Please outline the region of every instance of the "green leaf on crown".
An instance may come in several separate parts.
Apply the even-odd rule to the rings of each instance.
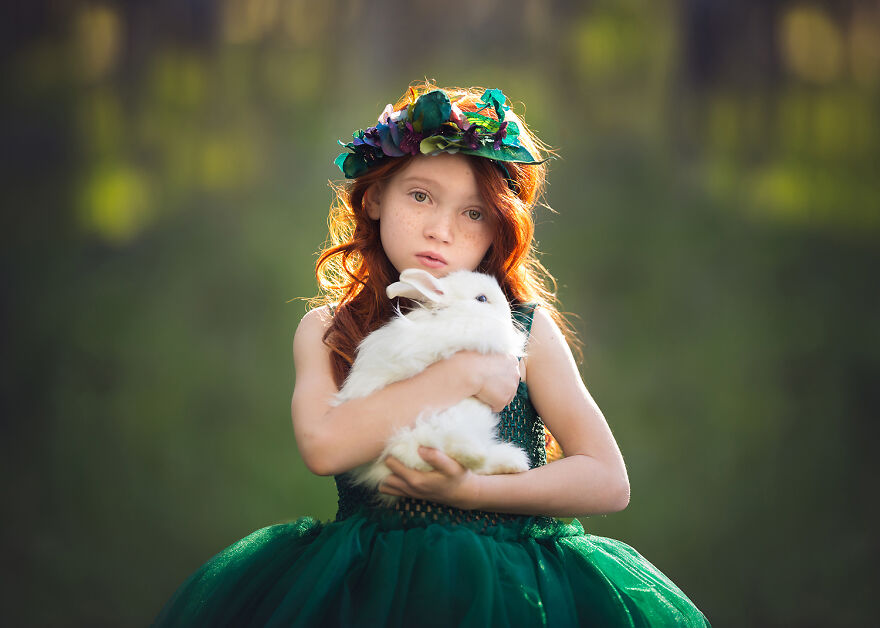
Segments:
[[[547,160],[535,161],[531,155],[524,147],[511,145],[503,144],[496,151],[491,140],[477,149],[461,149],[459,152],[463,154],[472,155],[503,161],[515,162],[534,165],[542,163]]]
[[[451,114],[451,103],[447,95],[439,89],[423,95],[417,100],[413,108],[413,129],[417,132],[428,134],[438,130],[442,124],[448,120]]]

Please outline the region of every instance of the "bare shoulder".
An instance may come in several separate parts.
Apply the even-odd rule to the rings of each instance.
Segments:
[[[295,346],[299,339],[306,340],[313,339],[314,337],[323,338],[324,334],[332,322],[332,315],[328,306],[324,305],[309,311],[304,315],[299,324],[295,333],[294,340]]]
[[[304,325],[313,326],[320,326],[323,331],[332,323],[332,314],[329,305],[324,305],[308,311],[301,320],[300,327]]]
[[[323,341],[324,335],[332,322],[332,317],[329,307],[325,305],[309,311],[302,318],[295,332],[293,342],[293,352],[295,361],[327,351]]]
[[[542,370],[547,373],[549,364],[565,361],[571,354],[569,347],[561,331],[556,323],[545,308],[539,305],[534,310],[531,328],[526,349],[526,355],[521,364],[521,372],[522,378],[531,388],[536,378],[529,375],[537,370]]]
[[[563,334],[545,307],[537,306],[534,312],[532,325],[527,348],[531,362],[540,361],[554,354],[559,355],[559,352],[570,355],[570,350]]]

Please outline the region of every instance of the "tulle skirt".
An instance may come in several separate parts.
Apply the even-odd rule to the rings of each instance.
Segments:
[[[193,573],[169,600],[156,619],[156,626],[466,626],[604,626],[708,626],[706,619],[681,590],[635,550],[621,541],[586,534],[577,519],[570,524],[547,518],[531,518],[484,527],[446,524],[402,525],[399,521],[360,513],[340,521],[322,523],[310,518],[263,528],[224,549]]]

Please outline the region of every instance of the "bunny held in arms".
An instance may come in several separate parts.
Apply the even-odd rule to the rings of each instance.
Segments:
[[[422,269],[407,269],[402,272],[399,281],[387,287],[388,298],[406,297],[421,305],[405,315],[401,314],[362,340],[347,380],[333,402],[337,405],[369,394],[387,385],[413,376],[439,360],[448,358],[459,351],[470,350],[482,353],[507,353],[522,358],[526,336],[514,324],[506,298],[494,278],[488,275],[461,270],[437,279]],[[499,417],[483,402],[471,396],[446,409],[437,411],[425,410],[411,427],[400,428],[392,435],[378,460],[358,467],[349,472],[354,482],[375,490],[392,473],[383,460],[390,455],[408,467],[427,471],[433,468],[418,455],[419,445],[438,449],[465,467],[483,475],[520,472],[529,469],[529,458],[519,446],[497,440],[496,428]],[[378,495],[386,501],[395,501],[397,496]]]
[[[356,130],[335,162],[346,179],[333,185],[336,198],[329,217],[330,234],[315,266],[320,293],[295,330],[293,353],[297,376],[290,408],[296,445],[309,472],[334,477],[339,501],[334,521],[306,518],[264,527],[217,553],[188,577],[155,619],[158,626],[506,626],[701,627],[709,622],[683,591],[632,547],[620,541],[586,533],[578,518],[566,523],[558,518],[622,511],[629,503],[629,481],[622,456],[606,419],[583,382],[569,344],[576,338],[557,306],[552,279],[535,254],[533,212],[540,202],[551,151],[540,143],[500,90],[443,88],[428,83],[413,85],[368,128]],[[516,465],[491,467],[497,448],[525,455]],[[544,428],[555,436],[564,456],[548,462]],[[468,419],[480,407],[482,421]]]

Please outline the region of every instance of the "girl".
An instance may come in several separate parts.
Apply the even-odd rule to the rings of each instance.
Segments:
[[[411,87],[396,105],[385,108],[376,126],[356,133],[336,162],[350,182],[335,188],[338,201],[331,213],[331,240],[317,263],[317,276],[325,295],[323,305],[306,313],[293,339],[296,381],[292,402],[293,427],[301,456],[312,473],[335,476],[340,501],[335,522],[321,523],[309,518],[261,529],[214,556],[182,585],[158,616],[157,625],[392,626],[705,626],[705,617],[675,585],[633,549],[619,541],[586,534],[577,519],[568,525],[555,518],[623,510],[629,501],[629,483],[621,454],[602,414],[582,382],[565,338],[570,333],[543,281],[550,278],[534,256],[532,210],[541,194],[545,172],[543,147],[508,106],[500,90],[439,89],[429,84]],[[360,340],[393,317],[396,304],[386,299],[385,288],[409,268],[421,268],[438,277],[463,268],[496,276],[518,321],[530,332],[526,358],[460,352],[369,396],[335,406],[330,403],[345,378]],[[346,472],[379,456],[388,437],[427,409],[443,409],[473,395],[501,413],[500,436],[528,451],[532,468],[519,474],[477,476],[440,451],[421,447],[419,453],[435,470],[425,472],[407,468],[393,458],[386,459],[392,473],[379,490],[399,498],[392,507],[379,507],[369,494],[347,481]],[[547,464],[544,425],[555,435],[566,456]]]

